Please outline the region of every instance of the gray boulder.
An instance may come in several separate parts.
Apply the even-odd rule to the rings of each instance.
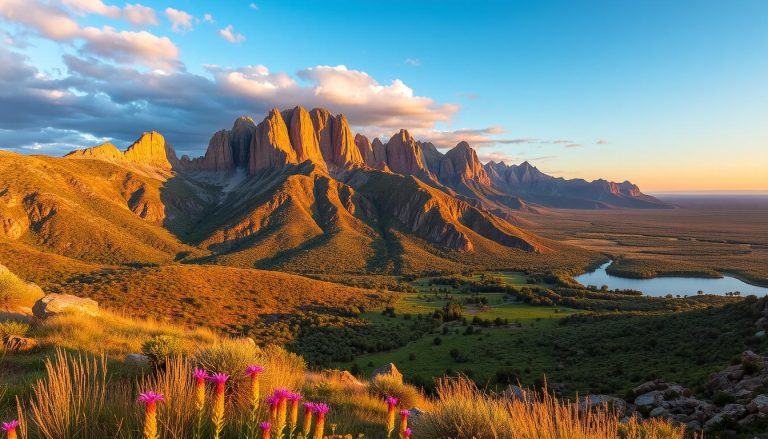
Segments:
[[[393,363],[389,363],[373,371],[371,378],[372,380],[378,377],[391,377],[400,382],[404,379],[402,374]]]
[[[126,365],[138,368],[148,367],[150,364],[150,358],[145,355],[137,353],[131,353],[126,355],[125,363]]]
[[[32,308],[33,315],[38,318],[42,319],[61,314],[76,314],[94,316],[100,315],[100,311],[98,303],[92,299],[82,298],[71,295],[50,293],[44,296],[35,303]]]

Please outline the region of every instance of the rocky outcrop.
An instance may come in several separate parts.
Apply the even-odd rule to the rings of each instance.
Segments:
[[[374,156],[372,144],[366,136],[357,133],[354,140],[357,147],[365,163],[370,166],[373,166],[377,163]]]
[[[291,144],[296,152],[297,159],[299,163],[309,160],[325,168],[326,166],[320,147],[316,132],[310,114],[302,107],[295,107],[290,113],[286,121],[290,127],[289,132]]]
[[[478,158],[476,152],[465,142],[461,142],[446,153],[444,157],[440,160],[438,176],[441,182],[456,181],[468,181],[472,180],[481,184],[490,185],[490,180]]]
[[[333,165],[338,169],[349,169],[358,166],[363,166],[365,162],[354,142],[354,137],[349,126],[347,119],[344,115],[338,114],[333,118],[332,129],[332,140],[329,155],[323,155],[329,166]]]
[[[92,159],[119,160],[124,158],[123,154],[116,146],[111,143],[105,143],[89,148],[73,151],[65,155],[65,157],[73,158]]]
[[[92,299],[82,298],[71,295],[50,293],[38,300],[32,307],[33,315],[38,318],[42,319],[61,314],[76,314],[94,316],[100,315],[100,311],[98,303]]]
[[[144,133],[124,152],[119,151],[113,144],[109,143],[102,144],[94,147],[72,151],[64,156],[73,159],[97,159],[111,161],[123,161],[135,164],[148,166],[165,170],[169,170],[179,165],[179,161],[174,150],[160,133],[153,131]]]
[[[238,118],[233,125],[230,135],[232,154],[235,167],[244,168],[248,166],[249,160],[248,156],[251,142],[256,129],[256,125],[252,118],[244,116]]]
[[[375,163],[387,163],[386,145],[382,143],[378,137],[374,138],[371,144],[373,154],[373,158]]]
[[[710,376],[707,384],[708,394],[715,399],[711,402],[702,398],[695,397],[691,391],[677,384],[656,380],[647,382],[634,388],[632,392],[634,396],[630,410],[635,410],[648,417],[669,419],[686,425],[687,429],[693,432],[719,430],[735,423],[747,428],[753,425],[768,421],[768,394],[763,393],[768,385],[768,358],[760,356],[750,351],[745,351],[741,357],[741,363],[727,368]]]
[[[419,146],[407,130],[401,130],[391,137],[387,143],[385,148],[387,165],[393,172],[405,175],[413,175],[421,178],[425,177],[432,178],[431,174],[421,159],[422,155]]]
[[[288,164],[298,164],[296,152],[292,147],[287,127],[281,114],[278,110],[273,109],[267,117],[258,125],[253,137],[251,144],[249,156],[249,172],[254,173],[264,170],[283,167]]]
[[[160,133],[154,131],[145,133],[125,151],[124,155],[126,160],[135,163],[147,165],[164,169],[171,169],[178,161],[175,153],[171,147]]]
[[[383,377],[393,379],[402,382],[403,376],[394,363],[389,363],[374,370],[371,375],[371,380],[374,380],[379,377]]]

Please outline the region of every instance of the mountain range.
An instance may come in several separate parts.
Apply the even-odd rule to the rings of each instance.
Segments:
[[[283,111],[273,110],[259,123],[248,117],[238,118],[231,129],[215,132],[201,158],[179,157],[160,133],[148,131],[123,152],[110,143],[71,152],[62,158],[29,156],[0,152],[0,237],[6,254],[29,257],[34,252],[52,253],[79,261],[103,264],[158,264],[176,261],[319,273],[400,273],[465,269],[469,266],[517,267],[583,263],[589,253],[525,232],[514,215],[521,210],[540,210],[552,207],[591,208],[633,207],[644,208],[668,207],[628,182],[569,180],[548,176],[526,162],[518,166],[492,162],[482,165],[475,151],[464,141],[442,154],[432,143],[417,141],[404,129],[384,142],[353,133],[346,118],[321,109],[295,108]]]

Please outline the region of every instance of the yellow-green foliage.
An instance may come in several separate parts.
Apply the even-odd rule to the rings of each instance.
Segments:
[[[43,296],[42,290],[34,284],[24,282],[2,265],[0,265],[0,310],[10,310],[17,307],[31,307],[37,300]]]
[[[15,335],[16,336],[25,336],[29,330],[29,325],[25,323],[10,320],[8,321],[0,321],[0,341],[4,340],[6,337]]]
[[[161,335],[157,335],[144,342],[142,346],[142,353],[150,358],[151,361],[156,365],[164,365],[168,359],[183,354],[183,345],[182,341],[178,336],[163,334]]]
[[[370,382],[370,392],[381,400],[389,396],[396,397],[400,402],[401,406],[410,408],[418,405],[422,398],[419,391],[414,387],[403,383],[401,378],[385,375],[378,375]]]
[[[184,350],[191,351],[198,346],[214,343],[219,337],[211,331],[200,328],[192,330],[178,326],[153,320],[139,320],[103,311],[99,317],[83,318],[82,316],[61,314],[47,319],[36,328],[36,336],[43,344],[95,354],[104,353],[108,356],[122,358],[125,354],[140,352],[145,341],[157,335],[171,335],[181,340]]]

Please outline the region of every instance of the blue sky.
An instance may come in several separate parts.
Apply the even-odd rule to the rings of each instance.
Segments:
[[[245,112],[259,119],[272,106],[321,105],[346,114],[359,132],[386,137],[400,127],[413,129],[415,136],[448,148],[466,137],[484,160],[530,161],[546,172],[567,177],[630,179],[646,190],[768,190],[768,1],[652,1],[424,2],[246,1],[140,1],[141,11],[123,2],[103,0],[2,0],[0,7],[0,38],[4,38],[0,72],[0,104],[13,114],[0,115],[0,145],[20,151],[58,154],[73,147],[110,139],[123,148],[142,131],[158,128],[182,153],[201,154],[211,134]],[[61,19],[74,23],[68,32]]]

